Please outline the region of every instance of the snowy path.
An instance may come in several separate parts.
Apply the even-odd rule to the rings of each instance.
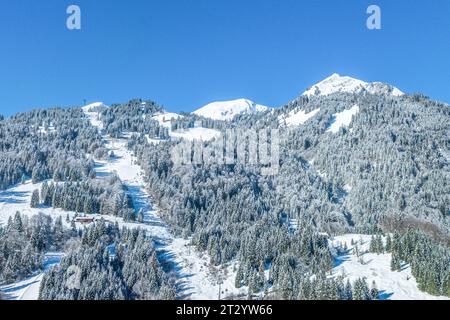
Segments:
[[[169,228],[158,215],[158,208],[152,205],[150,196],[146,190],[142,170],[136,163],[136,159],[126,147],[127,141],[126,136],[121,139],[114,139],[104,136],[107,148],[115,153],[113,157],[107,161],[96,161],[96,170],[98,178],[104,177],[115,172],[127,188],[136,210],[142,209],[144,213],[144,223],[126,223],[120,218],[109,216],[102,216],[108,220],[113,221],[130,228],[141,228],[146,230],[150,236],[159,241],[158,249],[165,261],[172,265],[178,280],[179,295],[181,299],[195,300],[206,299],[217,299],[219,295],[219,286],[212,275],[214,272],[209,263],[209,256],[205,253],[199,253],[189,245],[189,240],[172,237]],[[236,289],[234,285],[234,275],[233,266],[229,266],[222,271],[225,279],[221,287],[221,298],[229,295],[245,294],[246,289]],[[97,118],[97,114],[91,112],[85,107],[85,114],[90,118],[92,124],[102,130],[101,122]]]

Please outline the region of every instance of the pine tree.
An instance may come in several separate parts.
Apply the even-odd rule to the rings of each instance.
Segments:
[[[39,189],[38,191],[37,189],[33,191],[31,199],[31,208],[38,208],[40,203]]]
[[[379,254],[383,254],[385,250],[382,237],[379,233],[376,237],[377,249],[377,253]]]
[[[394,252],[392,253],[391,264],[391,271],[396,271],[400,272],[401,270],[401,262],[396,252]]]
[[[350,282],[350,280],[347,280],[344,291],[345,300],[353,300],[353,291],[352,286]]]
[[[385,248],[386,252],[389,252],[387,253],[391,252],[392,248],[392,242],[390,234],[387,234],[386,241],[386,246]]]
[[[236,288],[240,288],[242,285],[243,280],[244,276],[243,275],[243,271],[241,265],[238,268],[236,275],[235,282],[235,286]]]
[[[19,212],[16,212],[14,218],[13,222],[13,226],[14,230],[18,231],[20,233],[24,231],[24,229],[22,220],[21,216]]]
[[[369,251],[372,253],[376,253],[377,251],[377,244],[375,240],[375,238],[372,234],[369,247]]]
[[[353,286],[353,299],[356,300],[370,300],[371,296],[370,297],[370,292],[365,279],[364,278],[360,278],[355,281],[355,282]]]

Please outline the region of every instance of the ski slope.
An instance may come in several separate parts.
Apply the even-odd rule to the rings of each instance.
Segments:
[[[121,218],[110,216],[100,216],[105,219],[113,222],[117,221],[119,225],[131,228],[141,228],[146,230],[149,236],[153,237],[158,243],[158,250],[164,259],[172,265],[177,275],[179,291],[179,298],[193,300],[217,299],[219,295],[219,285],[214,274],[218,272],[222,274],[224,281],[220,286],[222,293],[221,298],[230,295],[243,295],[248,291],[244,288],[236,289],[234,285],[235,273],[232,264],[216,271],[211,266],[209,256],[203,252],[199,252],[190,246],[190,239],[177,238],[172,235],[169,227],[159,216],[159,209],[152,204],[150,195],[146,189],[142,170],[136,163],[136,159],[130,150],[126,148],[127,140],[131,133],[125,135],[120,139],[113,139],[105,135],[106,147],[114,152],[114,157],[106,161],[96,161],[96,171],[99,178],[116,173],[119,177],[131,196],[136,211],[142,209],[144,213],[144,223],[125,223]],[[98,123],[97,114],[85,111],[94,126]]]

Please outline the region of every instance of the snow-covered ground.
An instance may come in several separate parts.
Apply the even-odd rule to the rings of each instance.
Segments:
[[[327,128],[327,132],[336,133],[338,133],[340,128],[343,127],[348,127],[350,124],[354,116],[359,113],[359,107],[360,106],[356,105],[351,108],[352,109],[345,110],[339,113],[334,114],[333,116],[333,120],[328,129]]]
[[[416,280],[411,274],[411,270],[408,264],[402,264],[402,272],[395,272],[390,270],[391,253],[378,255],[374,253],[368,253],[369,249],[371,237],[370,235],[349,234],[335,237],[329,243],[335,247],[347,245],[348,253],[336,257],[336,265],[332,273],[332,277],[343,276],[353,282],[358,278],[365,277],[370,287],[374,280],[380,293],[380,298],[386,300],[439,300],[443,299],[447,300],[450,298],[433,296],[419,290]],[[360,253],[360,257],[356,256],[355,246],[357,246]],[[352,244],[352,238],[355,245]]]
[[[177,138],[186,140],[191,141],[198,140],[205,141],[209,141],[215,138],[219,138],[221,134],[220,131],[212,129],[200,127],[193,127],[195,128],[191,128],[184,130],[179,130],[170,132],[170,136],[173,138]]]
[[[99,119],[98,113],[94,111],[96,110],[94,109],[101,108],[108,108],[108,106],[107,106],[101,102],[97,102],[84,106],[82,109],[85,114],[89,114],[89,117],[92,124],[100,130],[104,129],[103,128],[103,124]]]
[[[265,111],[270,109],[268,107],[254,103],[254,102],[247,99],[236,99],[238,100],[226,101],[214,102],[207,105],[193,112],[196,115],[211,119],[216,120],[228,121],[233,119],[236,115],[243,114],[253,114],[259,112]]]
[[[181,130],[171,131],[171,120],[180,118],[182,116],[175,113],[166,112],[153,116],[152,118],[160,123],[160,125],[168,129],[169,129],[169,136],[174,139],[182,139],[190,141],[198,140],[203,141],[209,141],[220,136],[221,135],[220,131],[212,129],[195,126],[194,128],[190,128]],[[148,142],[156,144],[161,142],[161,140],[152,139],[147,137]],[[96,125],[95,121],[91,122]]]
[[[315,116],[320,110],[320,108],[307,113],[303,110],[298,111],[296,109],[290,112],[285,117],[284,115],[279,117],[279,122],[280,124],[284,124],[288,126],[297,126],[302,125]]]
[[[174,113],[167,112],[159,114],[158,114],[152,117],[152,119],[158,121],[160,124],[162,126],[170,129],[171,127],[171,120],[174,119],[174,120],[178,119],[182,117],[181,115]]]
[[[30,207],[32,192],[37,189],[40,190],[42,183],[33,184],[30,180],[22,184],[19,184],[4,191],[0,191],[0,225],[6,225],[9,217],[14,216],[16,212],[20,212],[23,215],[31,217],[40,213],[43,213],[50,216],[54,219],[58,218],[59,216],[66,217],[67,214],[72,215],[76,213],[46,207],[32,208]],[[66,222],[64,218],[62,222]]]

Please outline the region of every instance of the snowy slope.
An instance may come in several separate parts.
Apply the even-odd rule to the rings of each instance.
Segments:
[[[96,103],[89,104],[81,108],[85,112],[92,112],[93,110],[93,109],[101,107],[105,108],[109,107],[102,102],[94,102]]]
[[[332,273],[332,277],[344,276],[345,279],[349,279],[352,282],[358,278],[365,277],[369,286],[375,281],[376,286],[380,293],[380,298],[386,300],[450,300],[446,297],[437,297],[423,292],[419,290],[416,280],[412,275],[409,265],[403,264],[401,272],[395,272],[390,270],[391,254],[378,254],[368,252],[371,237],[370,235],[349,234],[341,236],[338,236],[331,239],[330,244],[334,247],[346,245],[349,251],[348,254],[337,256],[335,260],[335,267]],[[357,246],[361,257],[357,257],[355,253],[355,246]],[[352,238],[355,245],[352,244]]]
[[[152,119],[159,122],[161,126],[171,129],[171,120],[174,119],[174,120],[178,119],[182,117],[181,115],[175,113],[165,112],[166,113],[161,113],[156,115],[152,117]]]
[[[216,282],[210,264],[210,258],[205,252],[198,252],[189,245],[190,239],[177,238],[172,235],[168,226],[159,216],[159,209],[152,204],[150,195],[145,186],[144,175],[141,169],[136,163],[136,158],[127,148],[127,134],[121,139],[113,139],[105,135],[106,147],[114,152],[114,158],[107,161],[96,161],[96,167],[97,177],[103,177],[115,172],[127,188],[136,210],[142,209],[144,213],[144,223],[125,223],[121,218],[110,216],[102,216],[102,218],[114,222],[118,222],[120,226],[125,226],[129,228],[141,228],[147,231],[149,235],[160,242],[158,249],[168,262],[173,264],[178,278],[178,282],[180,298],[189,300],[218,299],[219,286]],[[222,297],[232,294],[237,295],[245,295],[246,288],[235,289],[234,284],[235,269],[231,265],[221,270],[224,277],[224,282],[220,287],[223,292]],[[203,128],[192,128],[183,134],[198,138],[204,130],[211,130]],[[87,116],[91,119],[93,125],[98,125],[92,113],[86,112]]]
[[[350,109],[342,111],[344,112],[337,113],[333,115],[333,120],[329,127],[328,126],[327,132],[336,133],[338,133],[340,128],[343,127],[348,127],[350,124],[353,118],[359,111],[359,106],[355,105]]]
[[[288,126],[295,126],[302,125],[312,118],[316,115],[317,115],[320,110],[320,108],[307,113],[303,110],[298,111],[296,109],[290,112],[285,116],[286,115],[283,115],[278,118],[280,124],[284,124]]]
[[[31,208],[30,206],[31,198],[33,191],[41,188],[42,183],[32,184],[30,180],[22,184],[19,184],[4,191],[0,191],[0,225],[6,225],[9,217],[14,215],[18,210],[23,215],[31,217],[40,213],[41,212],[52,217],[54,220],[60,216],[66,217],[67,214],[76,214],[73,212],[66,212],[60,209],[48,208],[49,207]]]
[[[171,121],[172,119],[176,120],[182,117],[181,115],[174,113],[166,112],[153,116],[152,118],[160,123],[160,125],[168,129],[169,129],[169,134],[172,138],[179,139],[183,139],[191,141],[198,140],[205,141],[209,141],[220,136],[220,132],[216,130],[196,126],[193,128],[188,128],[188,129],[172,131],[171,128]],[[149,143],[159,143],[162,141],[148,138]]]
[[[258,112],[262,112],[271,109],[265,106],[259,105],[247,99],[238,99],[238,100],[215,102],[211,103],[193,112],[195,114],[199,116],[216,120],[228,121],[233,119],[236,115],[243,114],[254,114]]]
[[[107,106],[101,102],[96,102],[82,107],[83,112],[89,117],[89,119],[94,126],[98,127],[100,131],[103,129],[103,124],[99,118],[99,115],[97,111],[96,113],[96,108],[108,108],[108,106]]]
[[[303,93],[304,96],[314,96],[327,95],[340,92],[351,93],[359,93],[365,90],[366,91],[373,94],[388,94],[394,96],[400,96],[404,94],[398,88],[385,84],[377,82],[373,83],[369,83],[356,79],[346,76],[341,76],[335,73],[329,77],[313,86]]]

